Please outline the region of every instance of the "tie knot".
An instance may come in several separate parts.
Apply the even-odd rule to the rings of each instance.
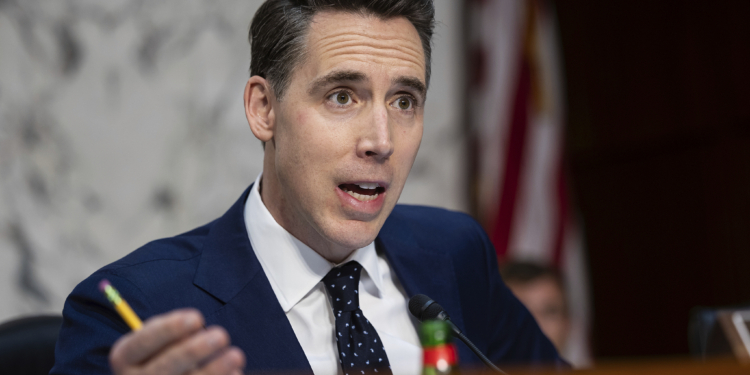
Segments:
[[[329,295],[334,310],[339,311],[352,311],[359,308],[358,288],[362,266],[357,261],[351,261],[339,267],[334,268],[323,278],[323,282]]]

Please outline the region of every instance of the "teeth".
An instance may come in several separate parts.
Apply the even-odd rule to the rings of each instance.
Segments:
[[[344,191],[356,199],[360,201],[371,201],[377,198],[379,194],[369,195],[365,195],[359,194],[355,192],[347,190]]]
[[[363,189],[374,189],[378,187],[380,185],[377,183],[359,183],[358,186]]]

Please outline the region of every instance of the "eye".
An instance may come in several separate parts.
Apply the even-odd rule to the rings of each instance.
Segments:
[[[394,103],[397,108],[401,110],[408,110],[412,109],[413,105],[413,99],[407,96],[403,96],[399,98],[398,98],[395,103]]]
[[[352,100],[351,96],[348,92],[344,91],[339,91],[329,96],[329,99],[333,101],[335,103],[339,105],[345,105],[350,104]]]

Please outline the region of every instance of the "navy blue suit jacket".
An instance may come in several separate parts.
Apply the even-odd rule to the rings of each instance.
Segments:
[[[312,373],[310,366],[255,254],[248,239],[243,212],[249,188],[222,217],[208,224],[178,236],[154,241],[96,272],[78,285],[66,300],[63,312],[64,320],[56,347],[56,363],[50,374],[90,374],[109,373],[107,356],[113,343],[129,329],[98,290],[98,282],[106,277],[142,319],[183,307],[194,307],[204,315],[207,325],[220,325],[229,332],[233,344],[246,352],[247,372],[262,371]],[[552,344],[542,333],[526,309],[512,294],[500,279],[494,250],[482,228],[468,215],[435,208],[399,205],[393,210],[376,239],[376,247],[384,253],[408,295],[426,294],[441,304],[477,347],[496,363],[562,363]],[[458,342],[459,357],[462,365],[480,365],[478,358],[462,343]]]

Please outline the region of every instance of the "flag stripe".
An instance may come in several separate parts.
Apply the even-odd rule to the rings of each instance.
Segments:
[[[500,191],[499,208],[493,224],[491,228],[492,232],[490,236],[499,258],[503,259],[507,252],[514,212],[517,200],[518,189],[521,171],[529,117],[528,113],[531,85],[530,68],[524,54],[522,54],[521,62],[515,95],[513,100],[511,125],[506,148],[506,155],[502,182],[502,187]]]

